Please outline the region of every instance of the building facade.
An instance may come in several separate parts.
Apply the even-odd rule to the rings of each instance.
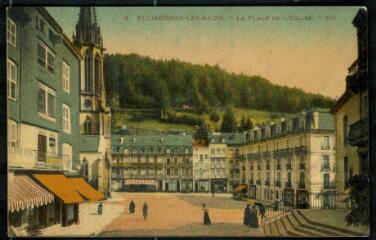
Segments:
[[[79,160],[79,139],[80,135],[79,124],[79,101],[81,61],[82,57],[80,53],[66,36],[61,28],[43,7],[14,7],[7,10],[7,79],[8,175],[8,199],[9,227],[15,235],[30,235],[34,230],[56,224],[68,225],[79,222],[78,205],[85,200],[77,192],[78,198],[68,201],[63,195],[48,187],[41,179],[49,179],[48,183],[58,179],[55,189],[65,183],[74,192],[80,188],[64,176],[78,176]]]
[[[331,197],[335,192],[335,169],[336,165],[335,152],[335,131],[333,118],[327,109],[313,109],[289,118],[255,128],[245,133],[246,143],[238,149],[235,159],[238,163],[239,183],[248,185],[248,193],[251,198],[269,203],[278,203],[294,207],[323,207],[332,204]]]
[[[112,189],[116,191],[170,191],[174,192],[185,191],[189,192],[193,190],[193,173],[192,150],[192,136],[188,135],[114,135],[112,138]]]
[[[331,111],[335,117],[337,150],[336,152],[337,164],[337,187],[339,192],[346,192],[346,184],[353,175],[364,174],[368,172],[369,161],[368,146],[368,96],[367,51],[367,10],[361,8],[354,19],[352,24],[357,28],[358,46],[358,57],[348,69],[348,75],[346,79],[346,90],[336,103]]]
[[[79,17],[73,37],[73,41],[83,57],[81,64],[82,70],[81,74],[79,102],[80,109],[79,120],[79,127],[81,135],[80,140],[80,173],[91,185],[107,196],[110,196],[111,166],[111,143],[110,139],[111,117],[110,109],[107,103],[105,85],[105,81],[103,71],[103,64],[104,50],[101,32],[97,20],[96,12],[94,7],[81,7]]]
[[[211,166],[210,152],[207,139],[198,139],[193,141],[193,170],[194,192],[209,192],[211,187],[210,183],[211,171],[210,165]]]

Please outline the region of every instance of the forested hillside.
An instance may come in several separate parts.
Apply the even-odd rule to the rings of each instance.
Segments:
[[[259,76],[250,76],[228,73],[217,66],[201,65],[196,65],[176,60],[154,60],[148,57],[143,57],[135,54],[123,55],[117,54],[115,55],[107,55],[104,60],[105,75],[108,85],[108,96],[113,110],[120,108],[145,108],[164,109],[185,107],[196,113],[203,113],[229,106],[237,108],[262,110],[271,112],[294,113],[307,108],[318,107],[330,107],[333,103],[333,99],[319,95],[306,93],[299,89],[276,85]]]

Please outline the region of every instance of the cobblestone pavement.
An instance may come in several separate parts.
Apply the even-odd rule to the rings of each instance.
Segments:
[[[213,199],[210,194],[206,195],[195,195],[176,193],[119,193],[124,200],[124,212],[106,227],[100,235],[105,236],[204,236],[259,236],[263,234],[260,229],[251,229],[242,225],[243,217],[243,209],[246,203],[232,200],[229,196],[215,196]],[[209,226],[202,225],[203,219],[202,203],[207,204],[209,211],[209,215],[213,224]],[[142,204],[146,201],[149,207],[148,217],[145,222],[142,216]],[[134,214],[128,214],[128,205],[132,199],[136,205],[136,210]]]

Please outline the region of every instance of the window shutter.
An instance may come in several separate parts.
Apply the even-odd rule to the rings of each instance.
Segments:
[[[45,90],[44,90],[40,88],[39,87],[38,94],[38,112],[45,114],[46,112],[46,103],[45,94]]]

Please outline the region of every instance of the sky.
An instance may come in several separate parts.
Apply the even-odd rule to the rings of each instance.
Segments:
[[[300,88],[307,92],[316,93],[335,98],[341,97],[345,89],[345,79],[348,67],[354,62],[357,56],[357,49],[356,28],[351,24],[359,7],[96,7],[97,22],[100,26],[107,54],[117,53],[126,54],[134,53],[156,59],[176,59],[197,64],[217,65],[229,72],[250,75],[259,75],[276,84]],[[60,25],[67,36],[72,36],[79,14],[79,7],[48,7],[47,9]]]

